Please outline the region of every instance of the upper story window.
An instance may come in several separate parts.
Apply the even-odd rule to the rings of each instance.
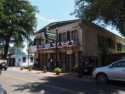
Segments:
[[[60,32],[58,35],[58,41],[61,42],[62,40],[62,34]]]
[[[68,42],[71,38],[70,37],[70,31],[67,31],[67,40]]]
[[[108,39],[108,47],[111,48],[115,48],[115,41],[113,39],[109,38]]]
[[[43,40],[45,39],[39,38],[35,38],[33,42],[33,45],[41,45]]]
[[[100,48],[104,47],[105,42],[104,41],[104,37],[100,35],[98,35],[98,47]]]
[[[121,51],[122,45],[121,47],[121,43],[117,43],[117,51]]]
[[[64,33],[63,34],[63,40],[61,41],[66,42],[67,40],[67,32],[66,32]]]
[[[72,30],[74,31],[71,31],[71,40],[76,41],[78,41],[78,32],[76,30]]]

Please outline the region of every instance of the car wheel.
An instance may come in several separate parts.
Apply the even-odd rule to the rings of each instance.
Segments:
[[[100,74],[97,74],[96,78],[99,83],[103,84],[108,82],[108,78],[106,74],[102,73],[98,73]]]

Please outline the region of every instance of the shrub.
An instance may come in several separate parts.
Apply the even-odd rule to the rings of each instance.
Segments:
[[[34,65],[29,65],[29,68],[32,68],[33,66]]]
[[[23,67],[20,67],[20,70],[23,70]]]
[[[54,69],[54,72],[57,73],[61,73],[62,72],[61,68],[58,67]]]

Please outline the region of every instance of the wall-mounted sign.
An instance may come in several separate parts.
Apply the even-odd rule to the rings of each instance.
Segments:
[[[46,43],[48,44],[45,44],[45,48],[50,48],[50,43]]]
[[[37,46],[30,46],[30,52],[36,52],[37,50]]]
[[[67,54],[72,54],[72,50],[67,50]]]
[[[8,54],[15,54],[16,52],[16,48],[14,47],[10,47],[8,52],[10,53]]]
[[[56,40],[56,36],[57,38],[56,34],[49,32],[47,32],[47,38],[51,40]]]
[[[44,53],[55,53],[55,50],[44,50]]]

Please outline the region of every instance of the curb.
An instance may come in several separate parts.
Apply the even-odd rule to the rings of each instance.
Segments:
[[[50,77],[60,77],[68,79],[71,79],[83,81],[92,81],[95,80],[91,77],[93,76],[88,76],[78,77],[78,74],[74,73],[62,73],[59,75],[57,75],[53,72],[48,72],[44,73],[43,71],[35,70],[30,71],[27,69],[20,70],[20,68],[18,67],[11,67],[7,69],[10,70],[15,71],[15,70],[19,72],[28,73],[33,74],[42,75]]]

